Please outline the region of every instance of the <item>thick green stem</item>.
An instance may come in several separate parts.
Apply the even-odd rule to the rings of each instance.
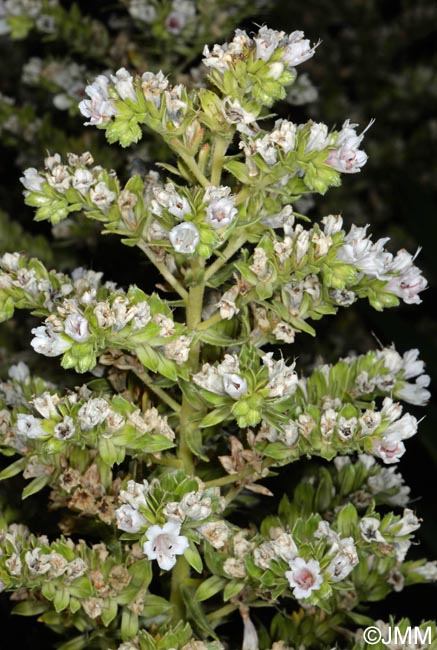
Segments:
[[[230,140],[229,138],[224,138],[218,135],[215,140],[213,154],[211,169],[211,184],[216,186],[220,185],[221,177],[222,172],[223,168],[224,157],[228,148]]]
[[[189,155],[180,148],[170,145],[175,149],[182,159],[187,167],[196,179],[203,187],[207,187],[210,185],[210,181],[208,179],[201,171],[193,155]]]
[[[216,324],[222,320],[221,316],[219,312],[216,312],[215,314],[206,320],[201,322],[197,327],[197,331],[201,331],[207,329],[212,326]]]
[[[186,303],[186,323],[189,328],[195,329],[201,320],[205,285],[203,275],[204,259],[195,258],[192,263],[193,280],[195,284],[190,287]],[[187,442],[186,435],[193,424],[192,420],[195,410],[187,397],[184,394],[180,414],[180,422],[178,430],[178,458],[182,461],[184,469],[187,475],[192,475],[194,471],[194,462],[192,453]],[[171,591],[170,602],[174,605],[175,620],[180,620],[184,618],[184,606],[180,591],[180,585],[185,583],[190,574],[190,566],[182,555],[177,561],[172,573]],[[200,353],[200,341],[191,347],[188,363],[191,373],[194,374],[198,370]]]
[[[152,251],[144,242],[140,242],[138,246],[147,256],[149,259],[160,272],[174,290],[185,300],[188,298],[188,293],[184,287],[180,283],[172,274],[162,261],[161,263]]]
[[[247,235],[244,233],[238,236],[235,240],[231,240],[228,245],[224,250],[220,257],[218,258],[206,269],[204,278],[206,282],[236,253],[242,246],[247,240]]]

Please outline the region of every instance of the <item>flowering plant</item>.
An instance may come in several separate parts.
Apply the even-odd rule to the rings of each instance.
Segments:
[[[62,368],[90,374],[80,386],[35,375],[23,362],[12,366],[1,387],[0,418],[1,452],[18,457],[0,473],[3,481],[21,473],[27,479],[23,499],[47,487],[50,508],[58,513],[62,536],[52,539],[13,521],[5,510],[0,537],[0,586],[19,600],[15,612],[34,616],[68,638],[63,650],[86,648],[216,650],[230,643],[230,625],[237,625],[244,650],[325,647],[368,647],[358,629],[375,621],[366,605],[408,585],[437,579],[437,565],[424,559],[405,560],[420,521],[410,506],[410,490],[395,467],[419,425],[415,417],[404,411],[400,401],[419,406],[427,403],[429,378],[415,348],[401,354],[390,346],[340,359],[336,364],[304,363],[292,358],[295,338],[316,333],[313,323],[365,297],[376,310],[418,302],[426,283],[410,252],[389,252],[386,238],[373,241],[366,227],[344,228],[341,215],[327,215],[314,225],[292,205],[306,194],[322,194],[341,183],[343,174],[358,173],[368,160],[356,125],[346,120],[338,131],[313,121],[298,125],[284,118],[267,127],[272,105],[284,97],[296,78],[296,67],[313,56],[317,48],[298,30],[289,35],[262,26],[253,37],[238,29],[231,42],[203,50],[209,85],[189,90],[182,84],[172,85],[162,72],[132,76],[126,68],[96,77],[79,106],[87,125],[104,130],[108,141],[126,147],[141,140],[144,126],[159,136],[172,152],[173,162],[123,182],[114,171],[95,165],[91,153],[47,156],[42,169],[26,168],[21,179],[26,204],[35,208],[35,219],[58,224],[77,212],[102,224],[104,232],[119,235],[125,245],[139,248],[159,276],[155,294],[102,280],[102,273],[78,268],[70,274],[50,270],[40,261],[12,251],[0,259],[0,318],[11,319],[16,309],[28,309],[41,321],[32,331],[31,348],[44,357],[59,357]],[[303,473],[290,489],[288,470],[293,464]]]

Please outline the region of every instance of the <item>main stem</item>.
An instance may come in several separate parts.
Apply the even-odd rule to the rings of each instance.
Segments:
[[[201,321],[205,285],[203,276],[204,260],[196,257],[192,263],[193,279],[194,283],[189,289],[186,304],[186,323],[189,328],[194,330]],[[192,475],[194,471],[194,463],[193,456],[186,439],[186,434],[192,424],[192,417],[195,411],[188,398],[183,395],[178,434],[179,445],[178,450],[178,458],[182,461],[183,467],[187,475]],[[174,608],[174,617],[176,621],[183,620],[185,614],[183,601],[181,597],[180,585],[185,584],[190,574],[190,566],[184,557],[180,555],[172,572],[170,601]],[[193,374],[198,370],[200,353],[200,341],[191,347],[188,361],[190,373]]]

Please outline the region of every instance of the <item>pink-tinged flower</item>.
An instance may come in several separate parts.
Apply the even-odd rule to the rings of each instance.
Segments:
[[[320,571],[320,565],[318,561],[314,560],[307,561],[298,557],[290,562],[290,571],[285,572],[285,576],[288,580],[290,585],[293,589],[293,595],[298,599],[306,598],[310,596],[312,592],[319,589],[323,581],[323,578]]]
[[[148,541],[143,544],[143,551],[149,560],[157,560],[159,567],[164,570],[170,570],[176,563],[176,555],[182,555],[189,546],[188,539],[184,536],[179,535],[181,527],[180,523],[173,521],[169,521],[162,527],[155,525],[151,526],[146,533]]]
[[[108,89],[109,79],[103,75],[98,75],[92,84],[85,87],[85,92],[90,99],[83,100],[79,104],[79,110],[85,117],[89,118],[89,122],[85,122],[85,125],[99,125],[106,122],[117,113],[113,102],[109,95]]]
[[[375,441],[373,445],[373,451],[375,455],[383,460],[387,464],[397,463],[406,451],[405,445],[396,434],[391,434],[384,437],[380,440]]]
[[[373,120],[359,136],[356,132],[356,124],[351,124],[349,120],[345,120],[341,130],[335,142],[336,149],[331,151],[326,161],[327,164],[332,166],[338,171],[342,173],[358,173],[363,165],[367,162],[368,156],[364,151],[358,148],[364,138],[364,134],[373,123]]]
[[[428,283],[426,279],[422,274],[421,270],[416,266],[412,264],[410,267],[399,275],[391,278],[385,288],[385,290],[393,293],[403,300],[407,304],[419,304],[422,302],[418,294],[427,288]]]

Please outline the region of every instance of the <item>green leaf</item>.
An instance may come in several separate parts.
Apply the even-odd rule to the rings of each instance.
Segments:
[[[202,434],[200,430],[197,426],[188,426],[185,435],[185,440],[189,448],[193,454],[199,457],[206,462],[210,462],[209,461],[208,457],[204,455],[203,451],[202,442]]]
[[[152,594],[148,594],[145,599],[145,604],[142,616],[146,618],[154,618],[160,616],[164,616],[169,615],[173,607],[167,600],[161,597]]]
[[[8,479],[16,475],[21,472],[25,468],[26,464],[26,459],[27,458],[23,457],[13,463],[4,469],[0,473],[0,480]]]
[[[154,453],[168,449],[172,448],[175,446],[174,442],[165,436],[158,434],[146,434],[127,446],[133,449],[138,449],[146,453]]]
[[[231,580],[226,586],[224,590],[223,597],[223,601],[227,601],[241,592],[245,585],[244,581],[239,581]]]
[[[22,494],[22,498],[23,500],[36,493],[43,489],[50,481],[52,475],[45,475],[35,478],[23,489]]]
[[[42,614],[49,606],[47,602],[41,601],[25,601],[17,604],[12,610],[12,614],[24,616],[34,616]]]
[[[208,620],[200,604],[193,597],[193,593],[185,584],[181,584],[179,588],[183,598],[189,618],[192,620],[196,628],[203,634],[210,636],[216,640],[219,641],[219,640]]]
[[[138,632],[139,626],[138,616],[129,610],[127,609],[123,609],[121,621],[121,637],[124,642],[128,641],[135,637]]]
[[[202,420],[199,425],[202,428],[210,427],[215,425],[221,422],[227,418],[230,414],[230,410],[228,406],[224,406],[215,409],[208,413]]]
[[[202,573],[203,565],[201,557],[194,543],[190,541],[189,547],[185,550],[184,555],[185,558],[190,565],[197,573]]]
[[[56,612],[59,613],[67,608],[70,600],[70,596],[69,592],[65,589],[61,588],[57,588],[55,594],[53,601],[53,604]]]
[[[105,601],[101,616],[102,621],[106,628],[114,619],[117,615],[118,607],[117,602],[111,598],[107,598]]]
[[[194,597],[196,601],[200,602],[206,600],[212,597],[222,590],[226,583],[225,579],[219,576],[214,575],[202,582],[196,591]]]

